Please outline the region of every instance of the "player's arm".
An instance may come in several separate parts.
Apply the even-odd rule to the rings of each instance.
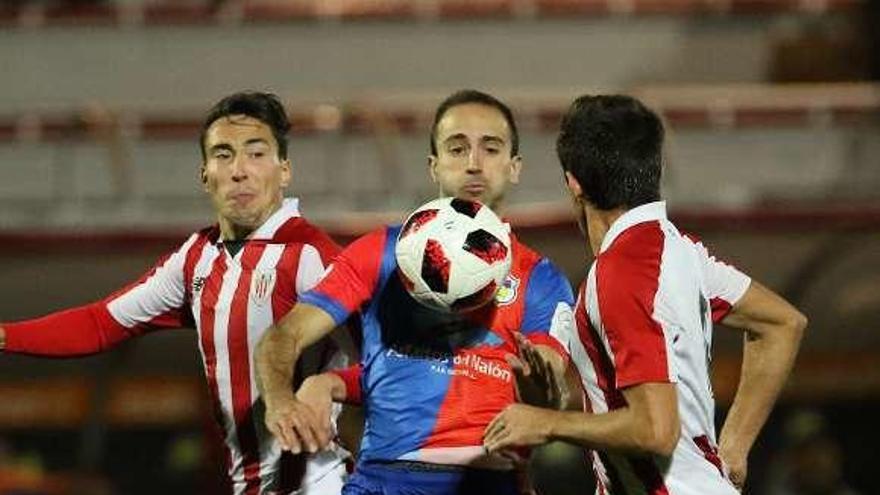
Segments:
[[[792,368],[807,321],[806,317],[784,299],[756,281],[752,281],[746,292],[721,321],[724,325],[744,332],[743,362],[738,388],[733,403],[723,426],[719,441],[719,454],[730,470],[731,480],[740,487],[744,483],[747,472],[747,456],[759,432],[763,426]]]
[[[653,317],[656,292],[652,263],[633,261],[643,259],[622,253],[615,257],[609,256],[597,264],[597,290],[599,310],[603,317],[604,343],[608,355],[612,357],[615,371],[615,388],[621,391],[609,400],[610,412],[598,414],[545,410],[517,404],[508,407],[489,424],[484,441],[491,450],[523,445],[534,445],[555,439],[562,440],[597,449],[614,450],[670,456],[680,437],[680,426],[674,370],[670,369],[669,352],[663,325]]]
[[[607,413],[595,414],[571,411],[558,411],[517,404],[510,406],[492,421],[486,431],[483,444],[492,452],[509,448],[537,445],[556,440],[563,441],[592,449],[620,451],[630,453],[670,456],[674,450],[680,434],[680,426],[675,385],[671,383],[644,383],[623,389],[626,406]]]
[[[119,343],[136,334],[136,329],[128,329],[113,318],[102,301],[91,304],[65,310],[34,319],[2,324],[0,348],[3,352],[46,357],[71,357],[91,355],[113,348]]]
[[[744,353],[738,389],[719,438],[719,453],[727,466],[731,481],[740,486],[744,483],[747,473],[747,456],[777,397],[792,367],[806,323],[806,317],[781,297],[728,264],[715,258],[699,241],[695,241],[696,252],[701,256],[704,278],[711,304],[714,321],[744,332]]]
[[[302,294],[291,312],[266,331],[257,346],[255,360],[258,382],[266,407],[266,426],[280,441],[284,449],[297,453],[304,449],[313,452],[329,443],[331,426],[328,418],[319,418],[310,406],[296,399],[293,390],[295,364],[305,349],[327,335],[370,297],[378,277],[386,233],[384,229],[359,238],[338,255],[325,275],[314,289]]]
[[[284,317],[266,331],[256,347],[255,363],[261,394],[266,405],[266,423],[268,428],[280,441],[284,449],[297,453],[303,450],[314,452],[330,440],[329,417],[322,418],[309,406],[296,399],[293,390],[295,364],[305,349],[329,334],[337,326],[333,316],[319,307],[300,302]]]
[[[318,406],[318,415],[329,416],[331,409],[331,401],[343,404],[337,419],[337,441],[352,454],[357,454],[364,427],[364,419],[363,408],[358,406],[362,403],[361,390],[361,378],[363,371],[362,365],[359,363],[345,368],[333,369],[307,378],[303,384],[297,392],[297,398],[309,404],[314,404]]]
[[[135,282],[100,301],[86,305],[59,311],[42,317],[16,322],[6,322],[2,324],[2,342],[0,346],[3,352],[52,357],[68,357],[90,355],[110,349],[126,339],[157,328],[180,328],[184,322],[184,293],[183,268],[185,254],[196,239],[195,234],[177,251],[163,258],[149,271]]]
[[[310,406],[319,419],[325,418],[332,419],[334,402],[347,404],[340,410],[337,428],[338,438],[343,446],[352,452],[356,449],[362,427],[363,418],[359,418],[359,408],[346,405],[352,403],[348,395],[348,387],[347,382],[352,379],[359,380],[360,370],[360,364],[345,369],[328,371],[307,377],[296,392],[296,399]],[[357,389],[354,393],[359,393],[359,385],[355,385]],[[343,378],[348,374],[352,378]]]
[[[573,336],[573,295],[568,281],[558,269],[545,258],[536,265],[530,275],[526,289],[522,328],[516,339],[517,355],[507,358],[516,374],[518,395],[521,402],[542,407],[559,408],[573,408],[579,404],[580,394],[572,393],[576,388],[570,387],[569,379],[573,377],[568,349],[568,342]]]

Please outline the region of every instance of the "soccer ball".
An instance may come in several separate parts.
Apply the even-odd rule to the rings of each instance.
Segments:
[[[399,276],[407,290],[415,300],[430,308],[445,312],[467,312],[492,301],[509,272],[512,260],[509,227],[486,206],[478,202],[454,198],[441,198],[427,203],[416,210],[409,216],[400,231],[395,248]]]

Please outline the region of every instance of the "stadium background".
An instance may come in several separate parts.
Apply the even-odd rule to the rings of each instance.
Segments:
[[[662,112],[671,129],[664,191],[675,219],[732,261],[792,300],[812,320],[796,369],[751,458],[749,493],[777,495],[778,480],[790,469],[806,478],[832,478],[838,465],[842,480],[859,494],[880,493],[875,467],[880,411],[880,115],[880,2],[871,0],[33,0],[3,0],[0,13],[0,321],[21,319],[97,298],[135,278],[193,229],[213,220],[197,181],[199,121],[210,104],[227,93],[247,88],[276,91],[291,111],[294,186],[305,214],[344,242],[384,221],[393,221],[435,193],[424,172],[432,107],[451,91],[467,86],[487,90],[510,102],[519,118],[526,169],[508,212],[524,240],[554,259],[577,285],[588,262],[565,202],[553,145],[559,117],[572,97],[589,91],[634,93]],[[181,330],[135,339],[110,354],[80,360],[45,360],[15,356],[0,356],[0,493],[211,493],[218,490],[219,468],[193,331]],[[577,451],[556,445],[544,449],[534,462],[536,480],[547,494],[593,493]],[[736,386],[740,339],[720,328],[716,336],[714,369],[720,420]]]

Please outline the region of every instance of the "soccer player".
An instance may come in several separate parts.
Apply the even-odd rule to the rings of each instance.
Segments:
[[[715,259],[701,242],[679,231],[668,219],[659,190],[665,129],[657,115],[633,98],[622,96],[585,96],[575,100],[563,121],[556,148],[578,220],[595,259],[579,292],[575,311],[576,329],[569,344],[572,360],[579,369],[588,398],[588,412],[560,412],[517,404],[506,409],[487,429],[485,443],[490,452],[561,439],[593,449],[592,459],[601,494],[735,494],[746,478],[748,453],[792,367],[806,322],[805,317],[779,296],[731,266]],[[744,355],[739,387],[719,439],[716,443],[713,397],[709,374],[713,321],[744,331]]]
[[[290,127],[283,107],[275,95],[263,93],[236,93],[221,100],[208,112],[201,131],[201,181],[217,215],[217,224],[192,234],[180,247],[159,260],[141,279],[100,301],[36,319],[0,325],[0,348],[6,352],[45,356],[79,356],[105,351],[124,340],[156,330],[194,325],[197,330],[206,378],[224,438],[231,484],[236,494],[288,493],[299,487],[299,459],[283,454],[279,444],[266,429],[252,365],[253,348],[264,331],[292,307],[299,295],[316,285],[329,259],[340,250],[334,242],[300,215],[297,199],[283,197],[291,177],[287,135]],[[303,484],[309,495],[338,494],[345,474],[344,451],[332,448],[309,459]],[[338,365],[346,366],[345,354],[336,354]]]
[[[367,418],[357,466],[343,494],[388,494],[519,493],[521,479],[510,458],[485,454],[481,435],[491,419],[516,398],[516,376],[505,356],[517,353],[517,334],[532,343],[560,374],[568,359],[555,334],[570,332],[573,296],[567,280],[551,262],[512,237],[512,270],[494,303],[466,316],[435,313],[412,300],[397,275],[394,248],[400,226],[381,228],[355,241],[334,260],[327,275],[314,290],[303,295],[292,312],[265,335],[258,348],[257,367],[264,389],[268,427],[289,449],[314,451],[327,440],[326,410],[331,399],[363,400]],[[478,200],[498,211],[510,186],[517,183],[522,165],[515,122],[508,107],[489,94],[468,90],[455,93],[442,102],[436,112],[430,141],[429,172],[441,196]],[[314,395],[311,404],[291,392],[294,365],[302,351],[359,308],[363,316],[362,366],[353,373],[323,374],[305,384],[326,379],[324,398]]]

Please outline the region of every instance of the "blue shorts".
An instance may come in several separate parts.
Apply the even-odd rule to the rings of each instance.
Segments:
[[[469,469],[452,466],[448,469],[436,469],[426,470],[409,468],[406,463],[359,463],[354,472],[344,486],[342,491],[342,495],[517,495],[521,494],[517,474],[513,471],[503,471],[476,469]]]

